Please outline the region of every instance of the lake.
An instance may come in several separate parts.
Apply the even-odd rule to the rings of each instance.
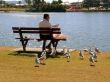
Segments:
[[[67,41],[62,41],[59,43],[59,47],[62,47],[67,46],[69,48],[81,49],[86,48],[93,47],[97,47],[102,50],[105,51],[110,51],[110,12],[74,12],[70,13],[49,13],[50,15],[50,20],[51,24],[59,24],[62,32],[63,33],[69,36]],[[19,41],[15,39],[16,34],[13,34],[12,30],[12,26],[16,26],[33,27],[37,27],[39,22],[42,20],[43,13],[0,13],[0,46],[13,46],[20,47],[21,45]],[[41,46],[42,42],[38,43],[40,42],[33,41],[29,41],[28,47],[37,47]]]

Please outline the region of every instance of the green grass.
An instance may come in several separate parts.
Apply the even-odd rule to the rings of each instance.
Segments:
[[[78,55],[78,51],[71,52],[71,61],[69,62],[62,56],[59,57],[61,58],[48,58],[46,61],[46,65],[40,65],[40,67],[35,67],[34,56],[23,56],[20,54],[16,55],[11,53],[16,53],[11,51],[11,50],[15,48],[11,47],[0,47],[0,82],[110,82],[110,52],[103,52],[99,54],[98,55],[98,61],[95,65],[95,66],[90,67],[92,66],[89,65],[88,56],[86,52],[85,55],[84,60],[80,60]],[[33,55],[35,54],[28,53],[28,55]]]
[[[25,11],[27,9],[23,8],[0,8],[0,11]]]

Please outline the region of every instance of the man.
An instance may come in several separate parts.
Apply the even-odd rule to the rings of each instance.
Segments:
[[[63,39],[61,38],[67,38],[62,34],[57,34],[51,35],[53,34],[48,34],[42,33],[41,35],[40,33],[40,38],[45,38],[43,39],[50,38],[51,39],[50,43],[46,46],[46,48],[50,48],[49,49],[51,48],[51,44],[52,44],[54,48],[54,52],[56,49],[55,49],[57,46],[58,42],[56,42],[52,39],[54,38],[58,39],[59,38]],[[51,25],[49,22],[49,18],[50,20],[49,14],[44,14],[43,19],[39,24],[39,28],[45,28],[58,27],[59,25],[60,24],[56,25]],[[44,47],[43,45],[43,50],[45,50],[45,45]],[[52,51],[52,53],[53,53],[53,52]]]
[[[49,18],[49,14],[44,14],[43,19],[39,24],[39,28],[49,28],[53,27],[49,22],[50,16]],[[48,38],[52,39],[53,38],[53,35],[52,34],[48,34],[42,33],[41,35],[40,33],[40,38],[44,38],[44,39]],[[55,42],[52,40],[51,40],[49,44],[46,46],[47,48],[51,48],[51,44],[52,44],[54,48],[55,46]],[[57,27],[59,25],[54,25],[54,27]],[[45,45],[43,49],[44,50],[45,49]]]

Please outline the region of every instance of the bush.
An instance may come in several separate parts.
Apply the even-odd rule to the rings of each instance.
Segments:
[[[30,9],[26,11],[35,12],[65,12],[66,11],[66,7],[64,5],[56,4],[39,4],[37,5],[30,8],[28,8]]]

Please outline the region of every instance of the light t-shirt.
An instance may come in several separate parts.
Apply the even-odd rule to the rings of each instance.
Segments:
[[[39,23],[39,28],[51,28],[51,24],[49,23],[50,22],[45,19]],[[43,33],[42,33],[42,35],[49,35],[46,33],[47,34]]]
[[[39,23],[39,28],[51,28],[51,24],[48,22],[50,21],[48,21],[44,19],[44,20]]]

